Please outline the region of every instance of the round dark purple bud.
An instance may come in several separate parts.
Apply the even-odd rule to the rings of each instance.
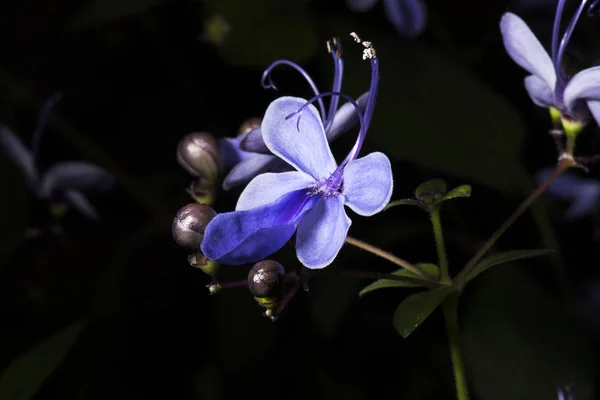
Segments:
[[[258,300],[261,299],[268,299],[270,303],[276,301],[282,293],[284,285],[285,271],[281,264],[272,260],[264,260],[255,264],[250,271],[248,277],[248,287],[253,296]]]
[[[262,122],[262,118],[254,117],[256,118],[251,118],[243,122],[240,127],[238,131],[238,136],[241,135],[245,134],[254,129],[260,126]]]
[[[217,140],[210,133],[204,132],[194,132],[183,137],[178,144],[177,155],[177,160],[181,167],[194,177],[199,177],[212,183],[216,183],[223,171],[224,165],[223,155]]]
[[[216,212],[210,207],[206,205],[197,203],[190,203],[180,209],[176,214],[173,220],[172,227],[172,234],[175,241],[181,247],[193,249],[198,249],[202,241],[207,224],[216,216]]]

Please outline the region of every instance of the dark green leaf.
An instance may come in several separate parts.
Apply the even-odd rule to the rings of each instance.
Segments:
[[[168,0],[88,0],[78,14],[71,20],[69,28],[74,29],[89,28],[112,22],[146,11],[167,1]]]
[[[453,286],[446,286],[420,293],[415,294],[408,297],[396,308],[393,318],[393,322],[396,329],[403,338],[407,337],[436,309],[449,294],[457,289]]]
[[[317,46],[316,29],[312,14],[307,10],[305,4],[293,2],[286,3],[275,0],[262,0],[255,2],[240,2],[236,0],[207,0],[209,11],[224,18],[230,29],[219,47],[220,53],[224,60],[233,65],[247,67],[265,67],[278,59],[289,59],[301,64],[307,61],[313,56]]]
[[[581,323],[580,318],[573,314],[572,307],[549,292],[535,279],[529,276],[527,268],[513,263],[490,271],[473,283],[469,301],[464,304],[462,329],[466,367],[475,397],[488,400],[525,399],[556,399],[556,389],[566,384],[572,385],[576,390],[576,399],[595,399],[591,392],[594,379],[594,353],[591,335]]]
[[[441,179],[434,179],[425,182],[421,184],[416,188],[415,193],[415,198],[420,199],[424,196],[434,195],[438,195],[440,196],[444,195],[447,191],[447,185],[445,181]]]
[[[402,268],[392,273],[392,274],[397,276],[410,278],[410,280],[405,281],[385,279],[380,279],[363,288],[359,293],[359,297],[378,289],[394,287],[429,287],[429,283],[427,281],[423,281],[421,277],[406,269]],[[415,265],[428,274],[437,279],[438,279],[440,274],[439,267],[433,264],[422,263]]]
[[[393,207],[401,205],[412,205],[417,206],[422,208],[423,206],[419,201],[412,199],[400,199],[402,200],[397,200],[389,203],[385,208],[384,210],[386,210]]]
[[[465,283],[471,280],[488,269],[494,266],[522,259],[535,257],[554,253],[554,250],[544,249],[536,249],[534,250],[513,250],[494,254],[483,259],[477,264],[465,279]]]
[[[59,331],[34,347],[21,356],[10,363],[6,369],[4,369],[0,375],[0,399],[7,400],[25,400],[33,398],[39,388],[44,382],[60,364],[75,341],[85,323],[78,322]]]
[[[460,197],[468,197],[472,194],[471,193],[472,190],[470,185],[462,185],[453,189],[445,195],[443,196],[442,201]]]

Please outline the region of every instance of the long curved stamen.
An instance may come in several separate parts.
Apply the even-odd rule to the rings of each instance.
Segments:
[[[560,71],[560,65],[557,61],[557,57],[559,41],[559,37],[560,25],[565,4],[566,0],[559,0],[556,11],[553,28],[552,35],[552,49],[551,47],[552,54],[552,58],[556,72]]]
[[[369,42],[361,40],[356,33],[352,32],[351,35],[355,40],[357,42],[362,44],[365,48],[363,52],[363,59],[369,59],[371,66],[371,80],[368,99],[364,115],[364,120],[365,124],[360,131],[356,143],[346,158],[341,165],[345,165],[347,162],[355,160],[362,146],[374,112],[374,108],[378,91],[379,75],[379,65],[375,50]]]
[[[61,100],[62,96],[60,93],[56,93],[47,100],[42,108],[39,115],[37,124],[32,137],[31,147],[32,157],[35,163],[37,164],[38,160],[39,151],[42,135],[50,117],[51,112],[57,103]]]
[[[600,4],[600,0],[595,0],[590,6],[586,12],[587,16],[592,17],[599,15],[596,13],[598,12],[597,8],[598,8]]]
[[[297,64],[288,60],[282,59],[274,62],[265,70],[261,79],[261,85],[266,89],[271,89],[278,90],[274,83],[270,75],[274,68],[280,65],[286,65],[291,67],[301,74],[302,76],[307,82],[316,96],[320,93],[310,75],[301,67]],[[324,104],[321,98],[319,98],[319,107],[323,121],[327,116]]]
[[[332,55],[334,63],[334,75],[333,84],[331,92],[341,92],[343,69],[342,50],[340,41],[335,37],[331,42],[327,41],[327,47],[330,54]],[[329,111],[326,119],[324,122],[326,132],[330,130],[339,102],[339,96],[333,96],[329,105]]]
[[[586,6],[587,0],[582,0],[575,14],[572,18],[563,36],[558,49],[557,56],[555,62],[555,67],[557,71],[561,71],[559,69],[566,47],[566,46],[569,41],[577,23]]]

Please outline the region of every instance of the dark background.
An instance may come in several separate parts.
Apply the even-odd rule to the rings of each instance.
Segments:
[[[385,289],[359,298],[357,292],[371,281],[324,277],[312,280],[309,293],[299,293],[275,324],[267,319],[246,289],[231,289],[209,297],[206,287],[210,278],[187,264],[186,252],[172,242],[170,227],[172,216],[190,199],[185,190],[191,180],[175,161],[177,142],[190,131],[208,131],[218,137],[235,136],[242,121],[262,115],[269,102],[282,93],[310,97],[306,84],[293,71],[280,68],[273,73],[280,92],[263,90],[259,77],[270,62],[285,57],[304,65],[323,92],[331,86],[333,66],[324,41],[338,35],[345,49],[344,91],[355,98],[369,88],[369,66],[348,34],[353,30],[374,43],[381,63],[380,97],[363,152],[384,150],[394,162],[394,199],[410,197],[418,184],[430,178],[444,178],[450,186],[472,184],[472,197],[446,202],[442,213],[451,269],[454,274],[533,189],[533,173],[556,162],[547,111],[533,106],[521,82],[525,74],[505,53],[499,30],[501,14],[510,9],[522,16],[548,49],[555,2],[427,1],[428,27],[418,39],[405,39],[393,29],[380,3],[367,13],[351,13],[344,1],[256,0],[173,1],[25,0],[0,4],[0,120],[29,142],[43,103],[56,91],[62,94],[41,144],[43,166],[63,160],[80,159],[96,163],[117,176],[117,186],[106,194],[92,199],[103,219],[97,224],[72,211],[58,221],[27,189],[18,168],[0,155],[0,368],[60,330],[77,323],[40,351],[33,351],[15,368],[0,377],[0,392],[10,400],[30,398],[43,399],[218,399],[223,398],[358,399],[452,399],[455,395],[443,321],[438,310],[407,339],[400,338],[391,321],[395,307],[414,289]],[[596,398],[600,298],[597,259],[600,222],[596,213],[576,222],[563,221],[566,204],[544,196],[499,242],[494,251],[555,247],[555,256],[510,263],[489,271],[468,287],[461,298],[460,318],[468,378],[474,399],[553,399],[559,386],[573,385],[578,400]],[[437,262],[426,213],[406,205],[367,219],[354,216],[351,234],[414,262]],[[567,62],[576,70],[591,66],[600,56],[600,17],[582,17],[567,52]],[[346,245],[330,269],[392,272],[394,265]],[[598,154],[598,127],[591,123],[580,137],[577,154]],[[207,21],[219,14],[231,27],[221,44],[208,30]],[[241,188],[218,193],[217,212],[232,210]],[[245,279],[250,266],[222,267],[220,281]],[[337,157],[343,157],[356,139],[353,131],[331,146]],[[274,256],[290,270],[297,267],[293,252],[289,247]],[[569,17],[579,2],[569,1],[565,16]],[[589,176],[598,177],[599,169],[592,165]]]

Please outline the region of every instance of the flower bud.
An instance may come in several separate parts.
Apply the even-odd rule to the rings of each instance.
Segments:
[[[210,206],[214,203],[216,196],[217,190],[217,186],[215,182],[211,182],[201,178],[193,182],[186,190],[190,195],[195,202]]]
[[[260,126],[262,122],[262,118],[254,117],[256,118],[251,118],[243,122],[240,127],[238,131],[238,136],[243,135],[256,128]]]
[[[177,212],[172,224],[172,234],[175,241],[181,247],[193,249],[198,249],[204,236],[204,231],[208,223],[216,216],[216,212],[209,206],[197,203],[189,203]]]
[[[285,271],[281,264],[272,260],[264,260],[255,264],[250,271],[248,277],[248,287],[250,291],[260,305],[266,308],[271,309],[277,306],[284,288],[285,279]]]
[[[213,183],[216,183],[223,170],[223,156],[219,145],[217,141],[210,133],[204,132],[195,132],[185,136],[179,141],[177,152],[177,160],[181,167],[194,177],[199,177]]]
[[[188,256],[188,261],[191,267],[197,268],[201,270],[208,275],[213,277],[216,276],[219,270],[220,266],[218,262],[209,259],[203,254],[199,251]]]

